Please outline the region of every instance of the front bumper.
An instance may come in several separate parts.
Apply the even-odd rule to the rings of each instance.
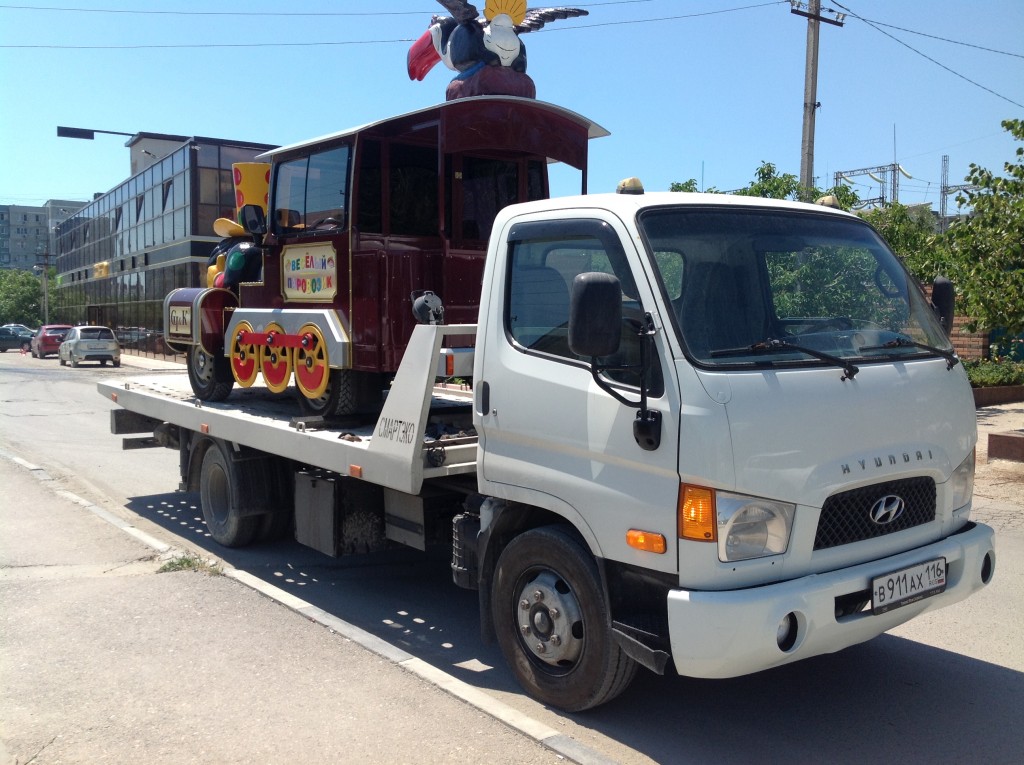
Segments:
[[[946,539],[900,554],[848,568],[769,585],[725,592],[674,590],[668,594],[668,612],[672,657],[680,675],[707,678],[726,678],[744,675],[818,655],[834,652],[877,636],[925,612],[956,603],[985,586],[995,570],[994,530],[977,523]],[[943,593],[880,615],[873,615],[869,609],[837,618],[837,601],[869,590],[872,578],[941,556],[947,560],[947,586]],[[795,616],[797,630],[795,641],[786,651],[779,647],[778,628],[790,613]]]

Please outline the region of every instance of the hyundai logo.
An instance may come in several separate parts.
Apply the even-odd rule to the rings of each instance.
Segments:
[[[904,512],[906,507],[905,502],[901,497],[894,495],[886,495],[875,502],[872,506],[869,513],[870,520],[877,525],[887,525],[893,522],[901,516]]]

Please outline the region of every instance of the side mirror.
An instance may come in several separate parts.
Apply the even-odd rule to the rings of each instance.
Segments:
[[[947,337],[952,332],[955,301],[955,291],[954,286],[948,278],[940,276],[933,281],[932,302]]]
[[[600,357],[613,355],[618,351],[622,329],[622,294],[619,280],[613,275],[596,272],[580,273],[574,278],[571,290],[568,335],[569,348],[574,354],[584,357]]]
[[[239,216],[241,225],[247,232],[255,237],[263,237],[267,232],[267,225],[266,216],[263,210],[259,205],[251,204],[242,205]]]

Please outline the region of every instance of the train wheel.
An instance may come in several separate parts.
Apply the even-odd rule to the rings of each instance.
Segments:
[[[230,364],[233,377],[242,387],[250,387],[255,382],[259,368],[259,353],[257,347],[254,343],[242,343],[239,339],[242,333],[253,332],[252,326],[246,321],[242,321],[236,327],[234,334],[231,339]]]
[[[281,393],[288,387],[292,372],[293,362],[291,349],[272,345],[260,345],[259,350],[259,366],[267,387],[272,393]],[[276,323],[271,322],[266,326],[264,332],[269,337],[271,333],[284,334],[283,328]]]
[[[198,344],[189,348],[186,359],[187,371],[191,387],[197,398],[203,401],[222,401],[227,398],[231,391],[234,383],[228,360],[224,356],[207,354]]]
[[[306,324],[299,331],[299,335],[304,336],[303,344],[295,350],[294,369],[296,384],[303,397],[307,399],[319,399],[324,396],[330,386],[330,371],[328,350],[323,335],[315,324]]]

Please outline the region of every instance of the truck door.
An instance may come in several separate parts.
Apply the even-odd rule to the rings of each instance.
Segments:
[[[481,482],[488,493],[553,510],[574,522],[603,556],[665,571],[675,570],[676,506],[679,484],[677,460],[679,402],[663,332],[656,332],[649,388],[649,407],[662,413],[662,445],[655,451],[643,451],[634,440],[632,427],[638,407],[623,405],[598,387],[592,377],[589,359],[578,358],[569,349],[567,332],[571,283],[576,274],[597,271],[615,274],[622,285],[624,318],[620,351],[614,363],[628,368],[604,374],[628,399],[639,400],[639,324],[645,312],[657,310],[648,281],[637,267],[639,257],[623,227],[617,220],[584,219],[511,223],[499,232],[504,257],[496,259],[484,323],[483,357],[476,379],[478,427],[481,443]],[[625,545],[630,528],[662,534],[668,543],[665,556],[639,552]]]

